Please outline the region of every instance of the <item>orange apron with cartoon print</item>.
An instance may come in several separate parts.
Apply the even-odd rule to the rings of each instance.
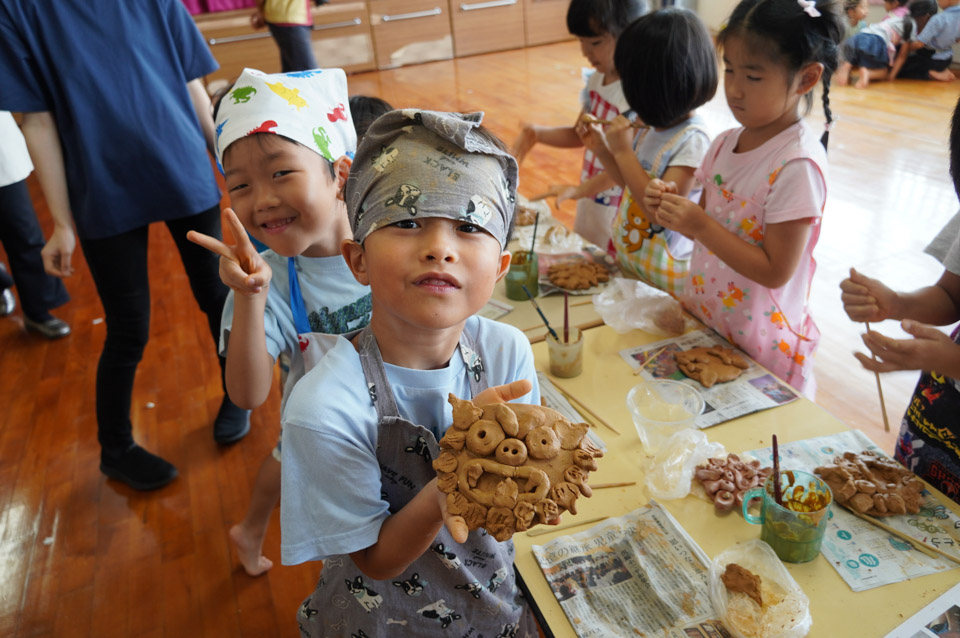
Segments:
[[[821,335],[807,308],[810,285],[816,266],[812,255],[820,230],[819,217],[815,222],[796,271],[788,285],[773,290],[735,272],[701,244],[695,242],[688,278],[680,300],[686,309],[772,372],[809,397],[814,395],[813,356]],[[752,245],[762,245],[764,228],[763,205],[783,165],[794,159],[809,159],[798,150],[795,155],[780,155],[776,166],[767,167],[768,178],[756,192],[743,196],[728,189],[722,175],[716,174],[704,187],[706,212],[730,232]]]
[[[675,296],[681,294],[689,269],[689,258],[679,258],[673,255],[664,236],[664,228],[648,220],[640,205],[635,201],[629,189],[625,189],[614,221],[612,239],[619,268],[623,274],[640,280]],[[691,125],[680,130],[659,150],[651,166],[650,174],[651,178],[660,178],[666,170],[666,162],[680,142],[699,131],[705,133],[701,126]],[[638,149],[649,128],[635,140],[634,150]]]

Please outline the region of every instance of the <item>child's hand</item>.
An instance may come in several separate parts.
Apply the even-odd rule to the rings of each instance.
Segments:
[[[862,322],[878,322],[895,316],[894,311],[897,300],[897,293],[878,280],[867,277],[851,268],[850,277],[843,280],[839,285],[842,291],[841,298],[845,312],[853,321]]]
[[[668,190],[661,195],[659,205],[656,209],[655,218],[658,224],[692,239],[696,239],[707,218],[705,212],[699,205],[676,193],[676,185],[672,184],[673,191]]]
[[[621,153],[632,152],[632,144],[636,134],[636,131],[629,120],[622,115],[617,115],[606,129],[605,138],[606,144],[610,153],[614,155]]]
[[[250,22],[251,26],[255,29],[260,29],[266,26],[265,18],[261,10],[258,8],[255,12],[250,15]]]
[[[666,193],[677,193],[678,191],[676,184],[672,182],[668,183],[658,178],[649,181],[644,193],[643,202],[644,208],[655,216],[661,202],[662,195]]]
[[[605,135],[600,124],[592,123],[581,120],[574,129],[584,146],[595,154],[606,150],[606,144]]]
[[[490,387],[477,394],[472,400],[475,405],[484,405],[494,403],[503,403],[508,402],[526,395],[532,390],[532,384],[529,380],[521,379],[508,384]]]
[[[429,483],[424,486],[423,490],[431,490],[436,493],[438,505],[443,523],[453,538],[458,543],[464,543],[467,539],[469,533],[469,529],[463,517],[451,515],[448,511],[447,506],[447,494],[440,490],[437,484],[437,479],[435,476]]]
[[[511,148],[510,152],[515,158],[519,166],[523,161],[525,157],[530,150],[537,142],[537,138],[536,125],[528,123],[524,123],[522,127],[520,134],[514,142]]]
[[[949,336],[932,326],[907,319],[901,323],[902,328],[914,337],[914,339],[895,340],[875,331],[862,335],[863,342],[878,359],[877,361],[860,352],[853,354],[866,369],[877,372],[887,372],[899,370],[914,370],[933,371],[953,377],[960,366],[960,347],[951,340]]]
[[[577,199],[577,189],[578,185],[562,184],[558,184],[549,186],[547,191],[530,198],[530,201],[537,201],[552,197],[556,197],[556,204],[558,207],[565,201],[573,199]]]
[[[259,254],[248,237],[241,223],[232,209],[226,208],[222,214],[222,226],[229,228],[235,239],[236,244],[228,245],[215,238],[190,230],[187,235],[187,239],[221,256],[219,269],[221,281],[237,293],[249,296],[261,293],[267,288],[272,277],[272,270]]]

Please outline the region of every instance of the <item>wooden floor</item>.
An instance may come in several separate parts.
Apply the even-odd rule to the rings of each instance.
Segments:
[[[163,491],[141,495],[99,474],[93,394],[96,363],[105,332],[100,306],[83,259],[67,285],[74,300],[57,313],[74,327],[72,336],[54,344],[24,332],[19,314],[0,322],[0,636],[297,636],[294,612],[317,578],[317,566],[277,567],[261,578],[246,577],[231,554],[226,530],[243,515],[258,465],[275,442],[279,413],[276,393],[254,414],[252,434],[234,447],[220,450],[212,440],[211,425],[220,397],[213,346],[164,226],[151,228],[152,332],[135,387],[133,417],[138,441],[176,463],[182,476]],[[811,302],[823,335],[817,363],[820,405],[892,450],[893,436],[883,434],[874,377],[860,369],[850,353],[859,347],[859,329],[841,312],[837,284],[851,265],[905,289],[934,281],[942,268],[920,250],[957,208],[947,166],[947,122],[960,85],[902,81],[875,85],[865,91],[838,87],[831,91],[833,110],[841,119],[831,136],[829,202],[817,255],[819,266]],[[573,42],[350,77],[351,92],[379,95],[395,105],[454,110],[486,110],[488,125],[510,143],[524,119],[562,125],[576,118],[582,58]],[[577,179],[580,159],[578,151],[536,148],[522,168],[521,192],[531,195],[550,183]],[[905,373],[883,377],[888,411],[896,430],[917,374]],[[734,125],[721,95],[703,110],[717,130]],[[279,524],[275,514],[265,545],[267,556],[279,564]],[[49,231],[49,217],[39,195],[36,202]],[[569,221],[573,206],[556,213]],[[892,323],[876,329],[898,334]],[[819,121],[819,106],[810,119]]]

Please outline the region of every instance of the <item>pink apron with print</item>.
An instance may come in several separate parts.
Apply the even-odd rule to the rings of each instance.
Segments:
[[[817,218],[791,281],[782,288],[771,289],[735,272],[700,243],[696,243],[691,257],[689,277],[680,299],[686,309],[776,375],[807,396],[812,398],[816,387],[813,375],[813,356],[819,341],[820,333],[807,308],[810,285],[816,266],[812,253],[820,233],[820,224]],[[720,175],[715,175],[704,186],[706,212],[728,230],[750,244],[759,246],[763,239],[764,202],[782,166],[793,159],[806,158],[798,149],[794,155],[778,155],[778,165],[765,167],[768,178],[756,192],[746,196],[728,191]]]

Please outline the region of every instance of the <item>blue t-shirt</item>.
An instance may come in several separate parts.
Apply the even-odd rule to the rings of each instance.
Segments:
[[[297,277],[311,330],[315,332],[341,334],[364,327],[369,323],[371,304],[369,288],[357,282],[344,259],[338,256],[313,258],[300,256],[295,258]],[[303,375],[304,366],[299,347],[298,334],[290,302],[290,286],[287,258],[268,250],[260,254],[273,271],[267,295],[264,317],[264,324],[267,350],[274,361],[281,352],[291,357],[290,371],[286,381],[283,396],[285,401],[291,388]],[[225,356],[234,313],[234,293],[231,289],[226,300],[221,320],[220,353]]]
[[[85,240],[111,237],[153,222],[193,215],[217,204],[220,196],[200,126],[186,84],[219,68],[180,0],[0,0],[0,109],[16,112],[51,111],[58,127],[63,151],[70,202],[79,236]]]
[[[381,499],[381,473],[377,459],[378,419],[367,389],[357,350],[345,337],[330,337],[330,350],[294,387],[283,414],[283,446],[281,506],[281,551],[283,564],[291,565],[361,550],[374,544],[388,512],[388,503]],[[471,397],[467,368],[456,352],[445,369],[415,370],[384,364],[401,417],[432,430],[438,440],[452,421],[452,409],[447,401],[449,392],[461,398]],[[468,319],[464,329],[473,337],[482,356],[489,386],[500,385],[527,378],[534,384],[533,391],[516,402],[538,404],[540,399],[532,351],[525,335],[512,326],[473,316]]]
[[[936,50],[932,57],[934,59],[952,59],[953,54],[952,47],[960,38],[960,5],[954,5],[930,17],[924,28],[916,38],[926,46]]]

